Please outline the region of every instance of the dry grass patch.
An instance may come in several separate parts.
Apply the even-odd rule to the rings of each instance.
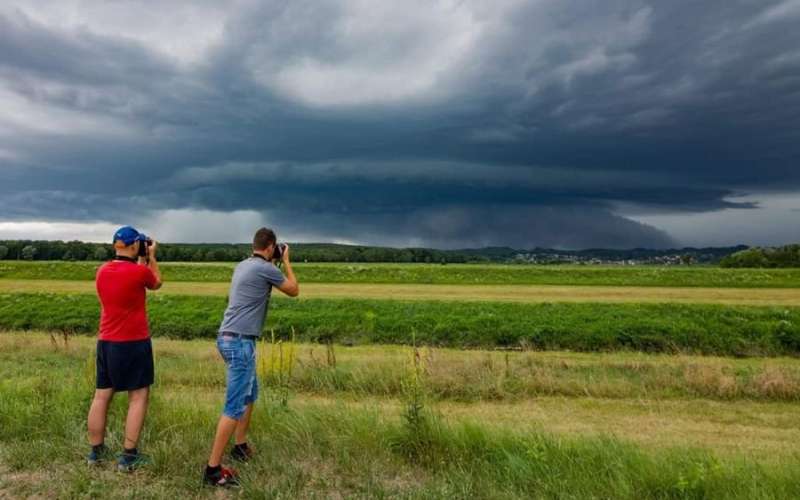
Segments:
[[[717,365],[712,365],[692,363],[686,366],[684,370],[684,380],[687,386],[699,395],[706,396],[712,396],[722,398],[731,398],[740,395],[741,389],[735,377],[724,367]]]
[[[768,365],[752,379],[751,391],[759,394],[763,394],[775,398],[788,399],[793,397],[800,392],[800,377],[795,373],[790,373],[784,368],[778,366]]]

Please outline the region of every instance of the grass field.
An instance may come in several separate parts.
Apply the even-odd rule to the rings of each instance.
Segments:
[[[584,351],[638,350],[651,352],[694,353],[744,356],[797,355],[800,351],[800,308],[733,306],[691,304],[587,303],[551,303],[525,304],[494,302],[464,302],[330,299],[278,300],[272,305],[266,329],[286,338],[293,327],[299,339],[310,341],[332,341],[348,344],[374,343],[387,344],[409,344],[413,331],[420,343],[441,346],[464,347],[507,347],[527,349],[566,349]],[[95,334],[100,307],[96,296],[85,294],[0,294],[0,329],[40,329]],[[184,339],[216,336],[226,301],[226,297],[163,295],[154,292],[147,301],[153,335]]]
[[[554,285],[696,287],[718,288],[800,288],[800,269],[725,269],[713,267],[613,266],[559,266],[459,264],[440,265],[426,264],[315,264],[297,263],[294,268],[303,283],[447,284],[480,285]],[[46,262],[0,261],[0,279],[93,280],[98,262]],[[162,268],[166,281],[229,282],[234,264],[163,263]]]
[[[96,263],[1,262],[0,267],[0,497],[228,498],[697,498],[800,498],[800,281],[800,270],[760,270],[707,268],[460,265],[298,264],[301,300],[275,297],[264,332],[284,341],[259,344],[259,372],[264,388],[250,438],[260,452],[255,462],[243,467],[244,486],[239,493],[208,492],[199,486],[199,477],[222,401],[225,371],[213,344],[225,304],[232,264],[164,264],[166,287],[147,298],[156,355],[157,382],[141,448],[155,457],[153,467],[130,476],[83,467],[86,413],[93,389],[93,345],[100,311],[92,280]],[[112,407],[108,442],[119,451],[125,397],[119,396]]]
[[[385,299],[392,300],[494,302],[534,303],[549,302],[601,302],[676,303],[786,306],[800,306],[800,288],[720,288],[674,287],[527,285],[439,285],[393,284],[332,283],[302,283],[300,300],[312,298]],[[0,279],[0,294],[23,293],[95,293],[94,281],[62,280],[30,280]],[[231,285],[227,282],[190,282],[175,281],[167,283],[157,292],[161,295],[193,295],[226,296]]]
[[[507,373],[504,353],[439,350],[421,352],[423,370],[412,371],[410,347],[336,347],[336,365],[328,364],[321,346],[297,345],[296,369],[288,390],[278,383],[273,364],[261,363],[266,388],[254,418],[251,440],[260,452],[254,463],[242,468],[245,481],[240,495],[249,498],[345,497],[386,498],[788,498],[800,496],[800,456],[795,447],[800,431],[796,403],[768,391],[756,395],[743,392],[720,397],[687,391],[684,387],[714,387],[713,373],[730,373],[736,386],[760,392],[770,384],[752,381],[797,377],[800,362],[792,359],[740,360],[633,354],[512,353]],[[153,456],[155,465],[132,476],[74,466],[86,452],[84,419],[92,391],[93,339],[86,337],[63,338],[39,332],[0,332],[0,470],[0,496],[160,498],[221,497],[200,487],[198,479],[222,400],[224,369],[211,341],[155,340],[158,379],[141,447]],[[552,382],[551,395],[499,396],[483,390],[471,394],[471,387],[482,377],[486,388],[500,378],[528,385],[527,364],[539,370],[536,380]],[[408,393],[397,387],[398,380],[407,380],[416,372],[424,395],[423,424],[408,424]],[[125,396],[113,404],[108,442],[119,449]],[[590,394],[603,378],[616,394]],[[275,346],[262,347],[261,360],[275,360]],[[310,384],[316,369],[316,379],[340,379],[343,383]],[[286,394],[288,408],[279,403],[277,394]],[[682,372],[685,384],[669,380]],[[454,393],[441,390],[446,386],[461,388]],[[383,384],[366,379],[381,377]]]

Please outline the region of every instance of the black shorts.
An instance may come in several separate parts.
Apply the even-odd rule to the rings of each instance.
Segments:
[[[96,388],[101,389],[112,388],[116,391],[128,391],[148,387],[154,383],[154,368],[151,339],[127,342],[113,342],[98,340],[96,355]]]

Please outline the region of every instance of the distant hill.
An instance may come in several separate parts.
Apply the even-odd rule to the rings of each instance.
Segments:
[[[400,248],[322,243],[291,243],[294,261],[319,262],[388,262],[429,263],[468,263],[479,262],[555,264],[562,263],[602,264],[607,263],[645,264],[660,264],[717,263],[726,256],[746,250],[748,246],[673,249],[659,250],[641,248],[622,250],[606,249],[562,250],[542,248],[523,250],[506,247],[491,247],[472,249],[444,250],[425,248]],[[92,260],[101,261],[110,258],[112,249],[109,244],[68,241],[0,240],[0,260]],[[250,243],[234,244],[208,243],[195,244],[176,243],[160,243],[159,256],[162,261],[211,262],[236,262],[250,254]]]

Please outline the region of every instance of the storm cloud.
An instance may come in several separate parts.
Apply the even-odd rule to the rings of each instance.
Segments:
[[[247,241],[253,224],[270,224],[289,239],[446,247],[505,245],[520,247],[663,247],[681,244],[778,243],[800,239],[795,204],[780,203],[779,225],[736,226],[735,221],[763,221],[764,217],[741,217],[763,211],[771,199],[790,199],[800,191],[800,29],[800,1],[682,1],[415,1],[403,2],[331,1],[151,2],[38,1],[0,6],[0,221],[20,228],[47,222],[87,228],[133,222],[172,241]],[[732,229],[730,240],[691,222],[697,219]]]

